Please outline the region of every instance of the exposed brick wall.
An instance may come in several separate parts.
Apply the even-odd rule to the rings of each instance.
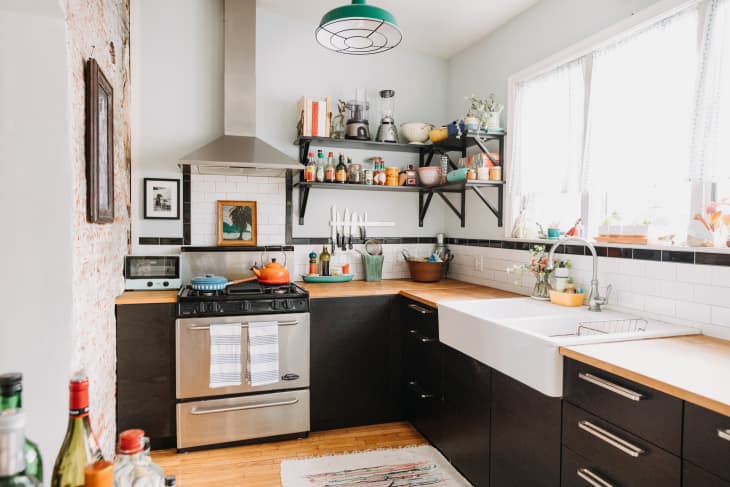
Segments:
[[[91,414],[105,457],[112,458],[115,442],[115,388],[116,376],[114,299],[123,289],[122,271],[123,259],[129,248],[130,195],[129,172],[130,151],[129,130],[129,0],[59,0],[66,16],[70,86],[71,112],[70,130],[74,185],[73,224],[73,311],[72,322],[73,370],[84,369],[90,378]],[[98,225],[86,223],[86,212],[84,68],[86,60],[93,50],[93,54],[114,90],[114,136],[115,220],[113,224]]]

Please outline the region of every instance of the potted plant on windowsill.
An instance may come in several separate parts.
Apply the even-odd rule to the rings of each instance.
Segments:
[[[550,299],[549,292],[550,288],[549,279],[553,270],[547,270],[548,256],[545,246],[541,245],[535,245],[529,251],[530,255],[530,259],[529,263],[523,264],[517,264],[507,269],[507,272],[521,274],[528,272],[534,275],[536,280],[533,290],[530,296],[534,299],[547,301]],[[553,268],[560,267],[570,268],[570,261],[561,261]]]

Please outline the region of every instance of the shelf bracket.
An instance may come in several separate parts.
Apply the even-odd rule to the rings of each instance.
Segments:
[[[419,227],[423,227],[423,223],[427,212],[429,208],[433,195],[433,191],[419,191]],[[424,200],[425,195],[427,195],[425,198]]]
[[[304,219],[309,196],[310,187],[306,185],[299,185],[299,225],[304,225]]]
[[[478,187],[471,187],[474,191],[481,200],[495,216],[498,222],[498,227],[503,227],[503,186],[498,186],[498,207],[495,209],[493,205],[489,202]]]
[[[492,155],[486,146],[485,142],[481,138],[477,136],[478,137],[474,137],[474,142],[493,164],[498,165],[499,164]],[[500,159],[501,157],[502,145],[500,142]]]
[[[301,164],[306,166],[308,162],[308,155],[310,147],[311,141],[309,140],[302,140],[299,144],[299,161]]]
[[[461,190],[458,194],[460,195],[460,211],[456,208],[452,202],[447,198],[443,192],[437,190],[437,193],[444,201],[447,205],[456,215],[460,220],[461,228],[465,227],[465,208],[466,192]]]

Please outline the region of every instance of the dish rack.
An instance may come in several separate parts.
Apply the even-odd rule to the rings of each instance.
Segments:
[[[603,334],[611,334],[637,332],[645,332],[648,324],[647,320],[639,318],[633,318],[629,319],[625,319],[585,322],[578,323],[578,336],[596,335]]]

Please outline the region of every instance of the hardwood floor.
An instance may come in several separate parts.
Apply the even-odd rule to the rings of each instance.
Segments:
[[[153,461],[162,467],[166,475],[176,475],[178,487],[212,486],[221,487],[231,487],[252,486],[259,487],[280,486],[280,461],[288,458],[318,456],[382,448],[401,447],[426,443],[425,439],[407,422],[392,423],[311,433],[308,438],[303,439],[234,447],[178,454],[173,449],[152,452]]]

